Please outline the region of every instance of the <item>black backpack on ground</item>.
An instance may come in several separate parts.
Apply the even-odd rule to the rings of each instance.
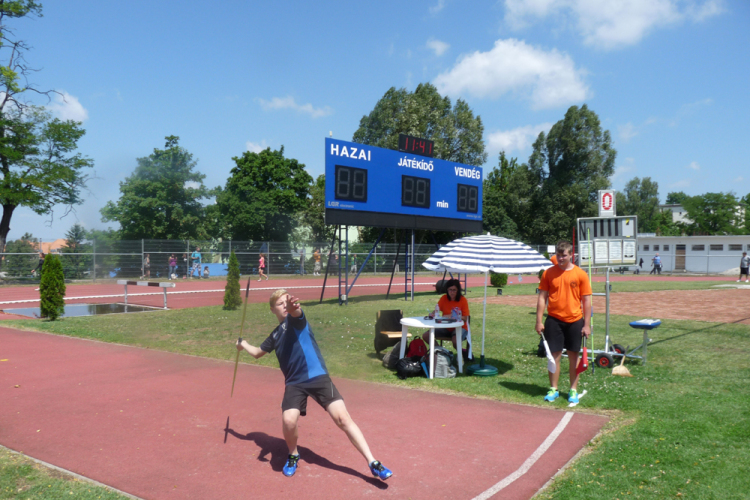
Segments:
[[[405,379],[411,377],[418,376],[422,373],[421,360],[421,356],[415,356],[411,357],[406,357],[399,359],[396,365],[397,376],[401,379]]]

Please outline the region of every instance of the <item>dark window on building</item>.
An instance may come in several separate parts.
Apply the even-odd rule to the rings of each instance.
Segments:
[[[654,251],[659,251],[659,245],[654,245]]]
[[[692,245],[691,247],[691,251],[705,251],[705,245]]]
[[[710,246],[710,250],[713,251],[723,251],[724,249],[724,245],[722,244],[711,244]]]
[[[730,252],[731,251],[742,251],[743,249],[743,245],[741,244],[729,244],[728,248]]]
[[[670,245],[667,244],[663,245],[663,251],[669,251],[669,246]]]
[[[643,251],[649,251],[649,245],[643,245]]]

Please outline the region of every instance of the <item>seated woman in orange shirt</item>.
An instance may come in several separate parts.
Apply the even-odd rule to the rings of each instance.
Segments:
[[[461,310],[461,319],[465,321],[462,330],[462,341],[467,339],[468,331],[466,322],[470,314],[468,302],[462,294],[460,281],[456,279],[450,279],[446,285],[447,293],[441,297],[437,304],[444,317],[449,317],[455,307]],[[435,330],[437,336],[442,337],[452,335],[453,347],[457,349],[457,337],[455,329],[445,329],[441,328]],[[422,338],[429,346],[430,335],[429,331],[423,334]]]

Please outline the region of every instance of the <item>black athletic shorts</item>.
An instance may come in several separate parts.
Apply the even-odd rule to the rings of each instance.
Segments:
[[[282,403],[282,412],[291,409],[299,409],[301,416],[306,416],[307,400],[308,396],[312,398],[325,409],[332,403],[343,398],[340,394],[328,375],[322,375],[300,384],[286,386],[284,396]]]
[[[544,335],[549,345],[551,352],[560,352],[564,349],[576,352],[580,351],[582,342],[582,329],[584,325],[584,318],[571,323],[567,323],[548,315],[545,324]]]

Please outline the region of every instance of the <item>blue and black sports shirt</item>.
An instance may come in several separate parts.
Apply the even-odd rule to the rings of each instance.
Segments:
[[[285,378],[285,385],[294,385],[302,383],[319,376],[328,374],[326,366],[308,322],[304,313],[298,318],[288,315],[261,344],[260,349],[268,353],[276,351],[276,355]]]

